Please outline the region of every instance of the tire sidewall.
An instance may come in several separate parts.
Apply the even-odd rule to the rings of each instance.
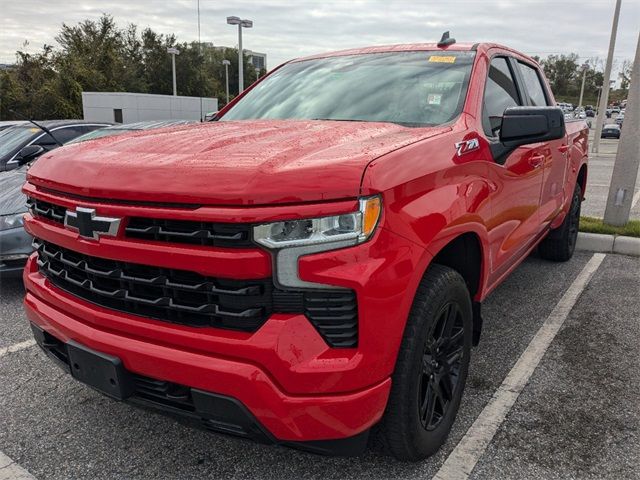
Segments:
[[[410,435],[421,456],[427,456],[435,453],[445,440],[455,419],[461,400],[468,373],[472,340],[472,309],[468,291],[461,277],[459,277],[459,281],[446,291],[438,292],[436,300],[426,307],[426,311],[416,312],[420,316],[419,337],[413,350],[410,365],[411,371],[408,378],[416,379],[408,389],[407,400],[410,404],[407,413],[409,417],[406,422],[410,427]],[[418,398],[419,376],[422,366],[422,347],[425,343],[427,336],[438,313],[443,306],[450,301],[457,303],[461,309],[464,325],[464,355],[460,369],[459,381],[453,399],[449,405],[445,416],[435,429],[428,431],[422,427],[418,413]]]

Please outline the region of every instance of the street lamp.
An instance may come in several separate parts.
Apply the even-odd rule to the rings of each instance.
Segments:
[[[229,102],[229,75],[228,68],[231,62],[229,60],[225,59],[222,62],[225,68],[226,89],[226,104],[230,103]]]
[[[253,24],[252,20],[242,19],[236,16],[228,16],[227,19],[227,24],[234,25],[238,25],[238,63],[239,85],[239,94],[244,90],[243,79],[243,59],[242,36],[242,28],[252,28]]]
[[[169,53],[172,57],[172,68],[173,90],[173,96],[177,96],[176,72],[175,60],[175,56],[180,54],[180,52],[177,48],[173,47],[168,47],[167,49],[167,53]]]

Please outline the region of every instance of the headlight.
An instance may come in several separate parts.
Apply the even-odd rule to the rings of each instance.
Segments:
[[[381,196],[375,196],[360,199],[358,211],[345,214],[311,219],[283,221],[256,226],[253,230],[254,241],[274,251],[275,265],[275,282],[283,287],[296,288],[334,288],[330,285],[318,284],[301,280],[298,274],[298,260],[300,256],[352,246],[363,242],[370,238],[377,226],[381,212]]]
[[[23,226],[23,218],[24,212],[22,213],[7,215],[0,216],[0,231],[16,228]]]
[[[379,196],[360,199],[360,207],[358,211],[352,213],[312,219],[283,221],[256,226],[253,231],[254,241],[271,249],[279,249],[289,247],[324,244],[349,241],[353,244],[360,243],[367,240],[375,230],[381,211],[381,200]],[[332,249],[329,244],[327,250]]]

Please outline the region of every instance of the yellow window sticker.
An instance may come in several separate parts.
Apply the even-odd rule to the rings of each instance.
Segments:
[[[429,62],[446,63],[454,63],[456,59],[456,57],[454,56],[437,56],[433,55],[429,57]]]

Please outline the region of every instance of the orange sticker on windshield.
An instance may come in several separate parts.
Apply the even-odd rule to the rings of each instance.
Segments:
[[[446,63],[454,63],[457,57],[453,56],[430,56],[429,58],[429,62]]]

